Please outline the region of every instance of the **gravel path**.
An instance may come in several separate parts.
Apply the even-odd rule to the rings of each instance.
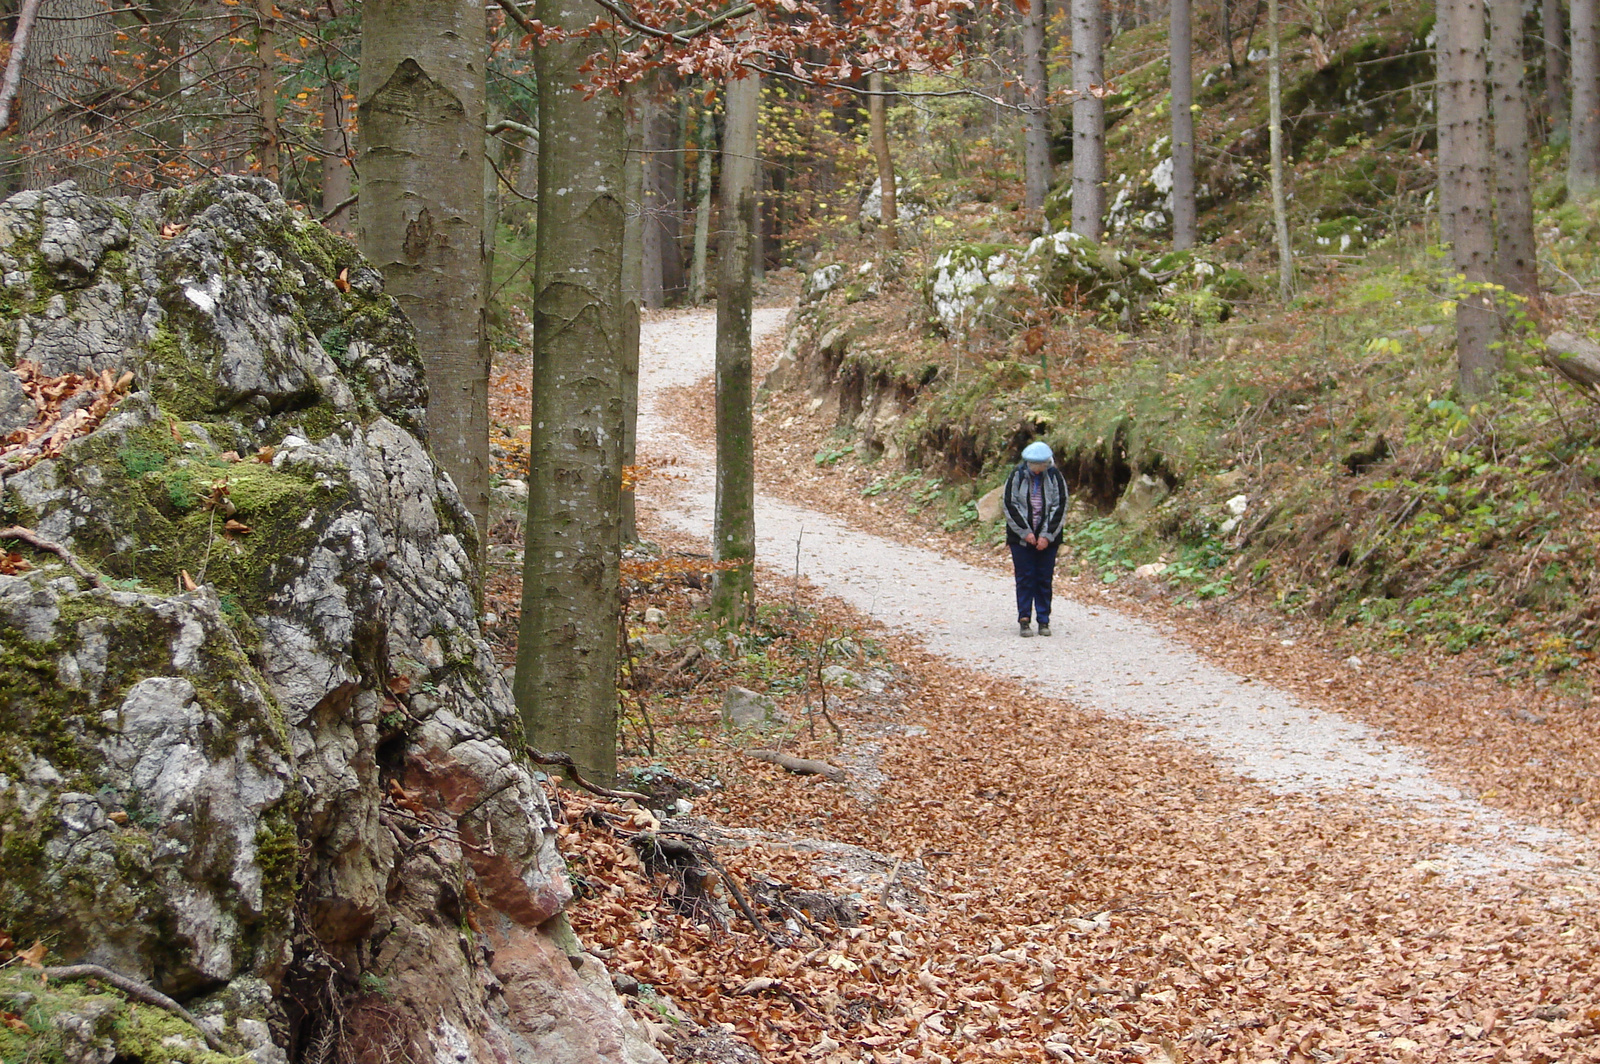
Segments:
[[[764,495],[757,499],[758,558],[773,571],[793,572],[798,540],[802,576],[894,630],[920,635],[928,648],[973,669],[1021,680],[1040,693],[1154,725],[1209,752],[1241,775],[1274,792],[1303,794],[1330,801],[1355,799],[1384,817],[1412,818],[1450,827],[1461,842],[1445,852],[1418,853],[1447,874],[1474,876],[1516,870],[1569,871],[1587,881],[1598,864],[1589,844],[1572,836],[1514,821],[1434,777],[1418,753],[1386,741],[1366,725],[1306,705],[1282,691],[1219,668],[1150,625],[1100,603],[1056,597],[1052,638],[1017,638],[1009,573],[978,568],[929,550],[912,528],[904,542],[867,534],[831,516]],[[714,314],[690,311],[645,322],[639,441],[647,456],[674,461],[682,475],[668,498],[656,499],[662,518],[695,535],[708,535],[712,508],[712,458],[674,424],[664,397],[674,388],[705,383],[712,371]],[[757,337],[782,329],[787,310],[763,308],[754,315]]]

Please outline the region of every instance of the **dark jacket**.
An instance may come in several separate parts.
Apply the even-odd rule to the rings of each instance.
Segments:
[[[1030,531],[1052,543],[1057,542],[1063,525],[1068,502],[1068,490],[1062,473],[1052,463],[1040,475],[1043,481],[1043,518],[1036,528],[1031,518],[1030,496],[1032,475],[1028,470],[1026,462],[1021,462],[1008,477],[1003,497],[1007,529],[1007,544],[1014,545],[1023,542],[1023,536]]]

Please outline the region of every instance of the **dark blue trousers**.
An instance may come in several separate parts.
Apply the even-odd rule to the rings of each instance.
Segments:
[[[1039,550],[1024,543],[1012,544],[1010,548],[1014,569],[1017,603],[1017,618],[1025,620],[1033,616],[1041,626],[1050,622],[1053,577],[1060,541],[1051,543],[1045,550]]]

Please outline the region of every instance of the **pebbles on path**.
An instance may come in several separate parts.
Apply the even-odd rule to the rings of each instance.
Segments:
[[[1366,804],[1375,811],[1455,828],[1466,841],[1446,853],[1427,854],[1449,875],[1564,868],[1588,880],[1597,865],[1586,840],[1515,821],[1436,778],[1417,753],[1387,740],[1364,724],[1304,704],[1288,694],[1213,665],[1152,627],[1106,605],[1057,597],[1052,639],[1017,639],[1009,574],[973,566],[926,549],[913,527],[903,542],[868,533],[826,514],[763,494],[757,497],[757,555],[777,571],[792,572],[798,543],[801,575],[895,631],[918,635],[929,649],[976,670],[1020,680],[1039,693],[1149,723],[1197,745],[1269,791]],[[681,474],[670,499],[657,500],[664,520],[697,535],[709,535],[713,493],[713,457],[677,426],[662,397],[672,389],[703,382],[712,370],[715,314],[695,311],[644,323],[639,444],[652,458],[672,460]],[[753,332],[759,338],[782,328],[787,310],[762,309],[754,315]]]

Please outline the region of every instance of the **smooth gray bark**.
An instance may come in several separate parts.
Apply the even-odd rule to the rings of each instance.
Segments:
[[[1275,233],[1279,262],[1279,283],[1280,297],[1287,302],[1294,293],[1294,262],[1287,215],[1283,134],[1281,74],[1281,24],[1278,0],[1268,0],[1269,66],[1269,100],[1271,192]]]
[[[1028,6],[1022,21],[1022,78],[1025,118],[1024,145],[1025,208],[1036,215],[1041,212],[1051,184],[1051,167],[1049,153],[1048,75],[1046,65],[1046,39],[1047,0],[1026,0]]]
[[[622,463],[625,469],[637,463],[637,437],[643,260],[644,117],[636,89],[630,86],[625,95],[626,149],[624,189],[625,215],[621,276],[623,341],[621,375],[624,424],[623,428]],[[625,476],[620,498],[620,540],[625,543],[637,542],[636,493]]]
[[[869,78],[869,140],[876,164],[880,189],[880,245],[891,250],[898,246],[897,221],[898,216],[896,178],[888,136],[884,79],[882,72],[874,71]]]
[[[617,717],[616,675],[619,631],[620,491],[624,418],[621,381],[624,339],[621,254],[625,239],[625,125],[621,101],[614,92],[585,97],[581,67],[598,42],[580,36],[536,49],[540,145],[533,317],[533,404],[522,604],[514,691],[528,740],[543,751],[570,753],[585,775],[605,782],[615,778]],[[545,27],[576,28],[590,25],[602,10],[587,0],[539,0],[535,13]]]
[[[1192,39],[1190,0],[1171,0],[1170,33],[1171,120],[1173,246],[1176,251],[1192,248],[1196,240],[1195,151],[1193,128]]]
[[[345,86],[341,83],[330,81],[323,87],[323,109],[321,134],[322,168],[321,209],[325,217],[324,224],[335,232],[350,233],[350,211],[347,204],[353,188],[351,162],[353,153],[347,125],[348,103],[344,99]]]
[[[711,107],[707,105],[702,108],[697,139],[697,167],[696,186],[697,202],[693,241],[693,250],[689,286],[689,297],[691,304],[698,305],[704,301],[706,293],[710,222],[712,210],[712,175],[714,146],[716,141],[715,116]]]
[[[1568,174],[1568,193],[1574,200],[1588,200],[1600,192],[1600,0],[1571,0],[1571,96]]]
[[[464,0],[367,0],[363,9],[358,168],[362,181],[358,236],[362,252],[384,272],[386,286],[415,326],[429,385],[428,427],[430,448],[450,476],[476,523],[480,542],[471,549],[481,554],[489,510],[488,391],[490,364],[483,279],[486,253],[484,218],[486,24],[482,5]]]
[[[1100,94],[1104,81],[1103,67],[1104,43],[1103,20],[1100,0],[1072,0],[1073,144],[1072,231],[1098,243],[1104,234],[1105,196],[1104,100]]]
[[[1489,48],[1495,177],[1495,254],[1494,277],[1511,291],[1532,300],[1538,299],[1538,276],[1529,169],[1529,122],[1525,83],[1521,0],[1489,0],[1490,13]]]
[[[713,559],[744,562],[737,568],[719,571],[713,584],[712,611],[719,623],[738,625],[754,616],[754,461],[751,329],[755,243],[756,189],[760,80],[753,75],[726,83],[721,195],[721,231],[719,235],[716,350],[716,491],[713,536]]]
[[[1458,388],[1463,397],[1478,397],[1492,390],[1499,367],[1497,314],[1489,287],[1493,264],[1493,236],[1492,213],[1493,173],[1484,6],[1482,0],[1441,0],[1439,7],[1439,112],[1441,149],[1449,143],[1448,167],[1440,172],[1441,203],[1449,220],[1454,265],[1463,283],[1456,302]]]

